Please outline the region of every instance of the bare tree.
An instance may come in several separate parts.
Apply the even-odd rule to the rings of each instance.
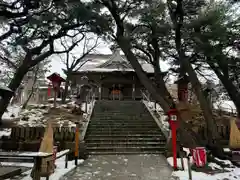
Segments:
[[[92,34],[83,33],[85,34],[81,34],[81,38],[79,38],[79,42],[78,46],[82,46],[79,48],[78,48],[80,51],[80,53],[78,54],[76,54],[71,51],[66,53],[65,59],[61,57],[65,67],[63,70],[66,75],[66,79],[64,91],[62,98],[62,102],[65,103],[67,98],[70,81],[72,72],[77,71],[85,64],[89,61],[92,60],[86,58],[89,53],[93,52],[98,45],[98,38],[93,37]],[[66,41],[66,38],[64,43],[62,40],[61,45],[65,48],[63,49],[68,49]],[[82,49],[81,51],[80,49],[80,48]]]

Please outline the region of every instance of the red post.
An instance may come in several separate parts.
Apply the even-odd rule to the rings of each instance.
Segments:
[[[171,126],[172,132],[172,143],[173,157],[173,165],[174,169],[177,169],[177,145],[176,140],[177,142],[176,131],[176,123],[174,123],[176,122],[172,123],[172,128]]]
[[[170,126],[171,130],[172,138],[172,143],[173,159],[173,168],[176,169],[177,169],[177,110],[175,109],[170,109],[168,113]]]
[[[75,136],[75,164],[77,167],[78,163],[79,151],[79,123],[76,123]]]

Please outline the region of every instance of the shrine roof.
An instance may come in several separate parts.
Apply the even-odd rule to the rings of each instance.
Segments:
[[[121,55],[119,50],[115,50],[113,54],[110,55],[92,54],[87,57],[89,60],[89,62],[84,65],[81,69],[74,73],[93,72],[135,72],[130,63],[129,63],[124,55]],[[153,66],[150,64],[142,61],[141,64],[144,71],[148,73],[153,73],[154,71]]]

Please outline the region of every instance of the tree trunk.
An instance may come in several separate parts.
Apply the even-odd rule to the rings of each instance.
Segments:
[[[183,71],[184,70],[189,75],[189,79],[192,85],[194,91],[197,97],[200,104],[201,109],[202,109],[207,128],[208,144],[209,145],[211,146],[215,144],[217,142],[215,142],[218,136],[216,125],[214,121],[214,120],[211,109],[202,91],[202,88],[196,73],[195,72],[191,64],[185,55],[185,52],[183,51],[182,44],[182,35],[181,30],[183,23],[184,14],[182,4],[182,0],[178,0],[177,2],[177,6],[175,11],[174,13],[170,7],[170,12],[171,18],[175,27],[175,44],[176,48],[179,58],[180,65]]]
[[[69,73],[70,75],[69,71],[66,75],[67,75],[65,85],[63,94],[62,99],[62,103],[66,103],[66,99],[68,94],[68,91],[70,83],[69,81],[70,81]]]
[[[236,107],[238,115],[239,118],[240,116],[240,94],[239,92],[233,83],[229,78],[230,77],[228,77],[221,73],[217,67],[215,67],[215,65],[211,63],[211,60],[209,60],[208,63],[209,65],[213,70],[220,80],[227,91],[228,94],[230,98],[234,103]]]
[[[27,69],[26,64],[22,64],[16,71],[13,78],[10,83],[8,87],[14,92],[15,92],[20,85],[25,75],[28,71],[28,67]],[[6,110],[8,105],[10,101],[13,96],[13,94],[7,94],[6,96],[1,99],[0,104],[0,116],[2,120],[2,116]],[[0,123],[1,125],[1,121],[0,119]]]
[[[168,104],[169,105],[171,105],[173,102],[171,95],[168,90],[166,86],[163,78],[164,78],[162,74],[161,73],[159,66],[157,68],[155,64],[154,69],[155,77],[155,81],[157,85],[158,90],[164,99]]]
[[[34,88],[32,88],[31,92],[28,97],[26,101],[23,103],[22,108],[22,109],[26,109],[26,107],[34,92]]]
[[[118,37],[118,41],[117,41],[122,50],[134,69],[140,81],[147,89],[154,99],[161,104],[164,111],[168,111],[169,110],[169,106],[161,95],[159,94],[149,78],[146,75],[138,61],[138,60],[135,56],[131,50],[132,48],[129,41],[124,37]]]
[[[22,109],[25,109],[29,101],[34,93],[34,87],[36,83],[37,79],[37,75],[38,75],[39,68],[38,67],[35,71],[34,80],[32,85],[31,92],[28,97],[27,99],[23,104]]]
[[[171,96],[166,87],[162,77],[159,79],[164,90],[165,91],[161,91],[156,88],[152,83],[152,82],[146,75],[143,71],[141,66],[138,61],[136,57],[131,50],[132,49],[130,44],[126,38],[122,37],[118,39],[118,43],[122,50],[134,69],[139,79],[144,86],[152,96],[160,105],[166,114],[170,110],[170,106],[174,104],[174,102]],[[198,145],[203,145],[203,143],[200,136],[191,130],[191,126],[186,123],[182,119],[180,114],[180,119],[179,123],[180,127],[178,131],[178,133],[180,137],[180,139],[184,141],[182,143],[189,147],[195,147]],[[168,98],[168,101],[164,100]]]

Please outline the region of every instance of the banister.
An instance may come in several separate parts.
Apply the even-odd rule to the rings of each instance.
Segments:
[[[153,118],[156,122],[166,138],[168,137],[168,134],[169,130],[168,125],[164,124],[163,122],[164,120],[160,118],[162,118],[164,117],[164,115],[163,111],[160,111],[157,107],[157,106],[149,107],[149,103],[153,104],[151,103],[154,103],[150,101],[150,94],[148,94],[148,97],[141,89],[141,93],[143,98],[143,103],[146,107],[152,116]],[[155,102],[153,102],[157,104],[155,105],[159,105]]]

